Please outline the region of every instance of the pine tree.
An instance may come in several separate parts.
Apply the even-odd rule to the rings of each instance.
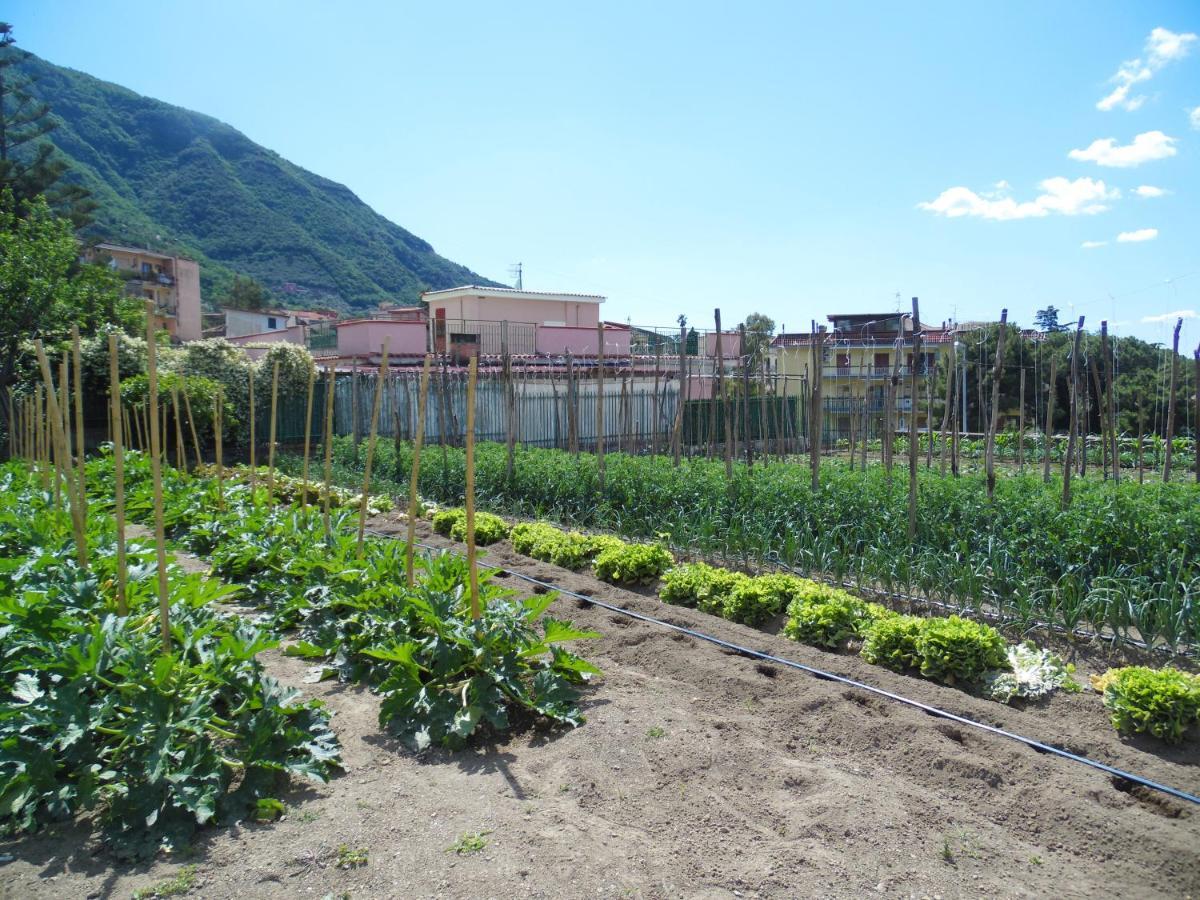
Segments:
[[[62,180],[69,167],[56,153],[51,142],[41,140],[58,125],[51,116],[48,105],[36,99],[30,90],[31,79],[19,71],[18,66],[29,54],[15,48],[12,25],[0,21],[0,191],[7,187],[20,210],[36,197],[44,195],[54,210],[69,218],[77,229],[88,223],[96,206],[88,191],[80,185]]]

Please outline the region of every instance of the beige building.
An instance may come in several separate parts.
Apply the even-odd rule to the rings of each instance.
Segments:
[[[128,294],[155,301],[159,327],[167,330],[174,341],[200,340],[202,336],[201,295],[198,263],[188,258],[157,253],[143,248],[135,248],[101,242],[86,253],[87,257],[93,261],[106,260],[109,266],[125,279]]]

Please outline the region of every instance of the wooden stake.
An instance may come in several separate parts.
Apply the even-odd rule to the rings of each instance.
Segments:
[[[420,461],[424,440],[426,411],[432,356],[426,353],[421,376],[416,427],[413,438],[412,459],[407,528],[406,563],[407,584],[410,589],[415,586],[414,557],[415,529],[418,512],[418,497]]]
[[[313,404],[313,399],[316,369],[315,365],[311,365],[307,382],[305,430],[302,472],[302,483],[300,504],[302,508],[307,506],[307,500],[309,473],[309,466]]]
[[[677,396],[677,409],[673,429],[672,441],[673,467],[679,467],[681,459],[682,439],[682,422],[684,407],[686,372],[685,356],[686,350],[686,325],[680,325],[680,339],[678,348],[679,374],[679,380]]]
[[[120,392],[118,336],[110,331],[109,338],[110,372],[110,401],[114,463],[114,503],[115,507],[117,564],[116,569],[116,595],[118,615],[124,616],[128,615],[125,528],[124,461]]]
[[[1051,357],[1050,375],[1044,436],[1043,465],[1043,481],[1048,484],[1050,480],[1051,454],[1051,443],[1053,439],[1053,421],[1056,392],[1057,360]]]
[[[169,611],[169,599],[165,545],[161,461],[161,435],[159,429],[158,405],[159,401],[157,364],[157,350],[155,336],[155,306],[153,300],[147,300],[146,308],[148,357],[147,362],[148,384],[148,418],[150,422],[150,447],[153,495],[155,540],[157,567],[157,583],[160,611],[161,636],[164,653],[169,653],[171,646]]]
[[[1062,509],[1070,508],[1071,500],[1071,483],[1072,467],[1078,427],[1079,360],[1082,331],[1085,319],[1081,315],[1078,320],[1071,357],[1070,392],[1070,424],[1067,449],[1064,459]]]
[[[271,402],[271,416],[269,430],[268,469],[268,495],[270,502],[274,503],[274,465],[277,431],[277,410],[279,367],[279,362],[277,358],[273,363]]]
[[[187,469],[187,462],[182,425],[182,414],[177,385],[172,382],[171,393],[175,424],[176,453],[177,469],[184,473]]]
[[[79,514],[84,531],[86,535],[87,511],[87,501],[85,467],[85,437],[82,392],[82,371],[80,335],[78,325],[73,323],[72,328],[73,364],[74,372],[74,398],[75,428],[77,443],[77,479],[78,483],[76,495],[79,506]]]
[[[35,347],[44,382],[46,386],[47,416],[49,423],[49,431],[53,438],[56,448],[55,455],[58,460],[70,459],[65,426],[64,410],[60,407],[55,390],[48,358],[40,340],[35,340]],[[77,560],[81,568],[87,570],[87,553],[86,534],[82,529],[82,524],[78,514],[78,505],[74,495],[76,484],[68,464],[66,468],[67,475],[65,483],[60,487],[65,501],[69,503],[77,550]],[[64,382],[62,386],[64,399],[69,396]]]
[[[995,361],[993,372],[993,379],[990,417],[985,448],[985,459],[988,498],[993,496],[995,484],[995,473],[994,466],[996,434],[998,425],[999,399],[1003,369],[1003,356],[1006,332],[1007,309],[1003,309],[1000,318]]]
[[[1102,322],[1102,347],[1103,363],[1106,370],[1106,380],[1107,392],[1106,413],[1108,421],[1110,447],[1109,454],[1114,482],[1120,482],[1120,454],[1118,432],[1115,387],[1115,362],[1113,344],[1109,339],[1107,326],[1107,322]]]
[[[952,344],[949,364],[947,368],[947,382],[945,402],[941,430],[940,473],[945,476],[947,456],[948,430],[952,417],[957,371],[957,351]]]
[[[753,448],[754,442],[750,427],[749,405],[750,399],[750,358],[746,351],[747,347],[745,327],[743,323],[739,328],[739,334],[741,346],[741,355],[746,358],[742,370],[742,391],[743,395],[742,410],[742,430],[744,434],[746,463],[748,472],[753,466]]]
[[[810,450],[811,489],[814,493],[819,490],[820,478],[820,462],[822,445],[824,420],[823,405],[823,374],[824,326],[819,327],[813,322],[812,344],[813,348],[813,377]]]
[[[897,421],[897,398],[903,349],[903,338],[899,334],[893,346],[893,361],[891,374],[888,386],[885,407],[885,417],[884,438],[881,450],[881,456],[885,466],[887,479],[890,482],[894,458],[894,441]]]
[[[465,497],[467,557],[469,576],[470,605],[471,617],[477,623],[481,617],[475,535],[475,400],[477,373],[477,357],[473,355],[470,359],[468,372],[465,447],[466,480]]]
[[[598,482],[601,493],[605,487],[605,451],[604,418],[604,331],[603,322],[597,322],[597,389],[596,412],[596,446]]]
[[[715,339],[715,346],[717,362],[717,381],[718,401],[721,405],[723,424],[725,470],[727,482],[732,480],[733,472],[733,452],[732,425],[724,379],[724,369],[723,336],[721,324],[721,310],[717,307],[714,311]]]
[[[214,400],[214,448],[218,495],[218,508],[224,510],[223,467],[223,387],[219,387]]]
[[[197,467],[203,462],[202,457],[201,447],[198,439],[198,435],[187,389],[186,379],[184,381],[182,395],[184,403],[184,407],[189,426],[193,444]]]
[[[360,501],[357,543],[357,555],[361,558],[363,551],[365,528],[369,498],[370,481],[384,384],[387,374],[390,337],[384,337],[381,360],[374,397],[365,465],[363,486]]]
[[[511,358],[509,354],[505,352],[502,363],[502,371],[506,425],[506,482],[512,484],[514,477],[514,466],[516,435],[516,409]]]
[[[1026,374],[1025,367],[1022,365],[1019,373],[1020,377],[1019,396],[1020,394],[1019,415],[1017,445],[1017,461],[1019,471],[1023,473],[1024,469],[1024,443],[1025,421],[1025,390]]]
[[[924,381],[926,388],[926,429],[927,435],[926,462],[925,466],[927,470],[932,468],[935,432],[933,428],[934,400],[934,379],[937,367],[935,362],[932,372],[928,371],[928,367],[924,367]]]
[[[336,369],[330,364],[326,370],[326,401],[325,408],[323,485],[322,504],[322,512],[324,531],[327,541],[330,534],[330,501],[333,433],[335,396]]]
[[[250,486],[251,502],[253,505],[257,483],[256,460],[256,423],[254,378],[253,365],[248,370],[249,399],[248,407],[250,448],[249,446]]]
[[[567,414],[568,448],[573,457],[578,458],[579,452],[578,427],[578,387],[574,372],[573,353],[568,351],[566,359],[567,394]]]
[[[1194,352],[1194,402],[1195,408],[1193,432],[1193,452],[1195,476],[1195,481],[1200,485],[1200,343]]]
[[[1138,402],[1138,426],[1137,451],[1137,472],[1139,485],[1144,483],[1144,424],[1145,420],[1144,407],[1144,397],[1139,393]]]
[[[918,431],[916,421],[919,402],[919,371],[922,367],[922,338],[918,297],[912,297],[913,332],[912,343],[912,359],[910,377],[910,409],[908,435],[909,440],[908,519],[907,531],[910,544],[914,542],[916,537],[918,489],[917,473],[918,463]]]
[[[1163,479],[1164,483],[1170,482],[1173,456],[1173,440],[1175,432],[1175,412],[1178,376],[1178,365],[1180,332],[1182,325],[1182,318],[1178,318],[1173,333],[1173,338],[1169,387],[1169,398],[1167,412],[1165,455],[1163,471]],[[1200,443],[1196,452],[1200,453]]]
[[[64,349],[59,367],[59,380],[56,398],[56,403],[61,416],[63,444],[55,444],[55,500],[56,506],[61,497],[61,482],[65,477],[69,483],[74,482],[73,459],[69,366],[69,353]],[[77,515],[77,510],[71,501],[70,511],[73,521]],[[73,498],[73,491],[68,491],[67,499]]]

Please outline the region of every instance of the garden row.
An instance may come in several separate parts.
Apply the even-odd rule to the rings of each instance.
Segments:
[[[87,465],[89,567],[79,566],[69,513],[26,466],[10,463],[0,474],[0,634],[0,831],[18,834],[95,809],[113,849],[136,856],[185,842],[199,824],[278,816],[281,774],[300,774],[324,780],[339,766],[339,749],[324,707],[267,677],[255,656],[287,636],[284,652],[312,659],[311,681],[330,676],[367,683],[381,695],[380,724],[415,748],[461,746],[479,732],[504,730],[515,707],[556,724],[579,725],[578,688],[598,670],[560,644],[593,635],[545,615],[552,594],[523,601],[482,577],[479,618],[469,615],[467,566],[453,555],[419,556],[410,570],[404,545],[384,540],[356,540],[353,513],[333,508],[327,529],[320,507],[280,506],[277,501],[298,489],[294,482],[256,477],[253,491],[243,472],[224,471],[220,480],[163,470],[164,521],[171,541],[211,558],[213,579],[168,568],[169,635],[161,636],[153,544],[130,542],[125,613],[118,598],[113,459],[107,454]],[[132,520],[149,522],[153,509],[151,467],[140,453],[126,454],[126,506]],[[256,603],[264,612],[257,626],[213,604],[231,600]]]
[[[881,467],[852,471],[841,461],[823,462],[820,490],[813,492],[808,468],[790,464],[748,467],[738,463],[727,480],[723,461],[696,458],[673,467],[670,459],[607,454],[603,483],[595,455],[517,448],[510,476],[503,444],[478,444],[476,452],[477,503],[492,511],[651,540],[666,532],[671,546],[742,568],[774,562],[821,580],[850,584],[860,594],[882,593],[916,598],[967,616],[987,613],[1021,630],[1044,624],[1068,633],[1085,630],[1180,651],[1200,646],[1200,485],[1079,480],[1071,507],[1061,509],[1061,484],[1046,485],[1034,474],[1000,479],[990,500],[983,477],[942,478],[935,470],[920,471],[916,537],[908,541],[907,486],[903,474],[889,479]],[[432,446],[422,455],[420,494],[442,503],[461,504],[465,490],[465,458],[462,449]],[[374,471],[380,488],[406,493],[413,455],[409,443],[378,443]],[[334,477],[343,484],[360,484],[366,447],[340,437],[334,441]],[[282,463],[298,472],[298,459],[287,458]]]
[[[833,651],[855,648],[868,662],[964,689],[999,702],[1046,697],[1058,689],[1078,691],[1083,689],[1072,677],[1073,669],[1054,654],[1029,642],[1011,646],[994,627],[956,616],[921,617],[901,614],[878,604],[867,602],[844,590],[786,573],[753,576],[699,562],[677,564],[669,550],[661,545],[628,543],[610,535],[591,536],[538,522],[508,526],[498,516],[477,513],[477,541],[491,544],[508,536],[516,552],[569,569],[589,567],[598,579],[620,585],[658,583],[658,598],[667,603],[691,607],[737,622],[757,626],[785,613],[784,635],[794,640]],[[1172,668],[1131,666],[1111,669],[1095,682],[1115,728],[1124,733],[1149,733],[1170,742],[1180,742],[1189,727],[1200,721],[1200,677]],[[451,508],[434,514],[433,529],[454,539],[465,539],[463,510]]]

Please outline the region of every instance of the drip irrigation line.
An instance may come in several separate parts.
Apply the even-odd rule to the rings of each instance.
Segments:
[[[615,605],[500,566],[490,567],[531,584],[609,611],[695,638],[747,658],[759,660],[802,672],[816,678],[867,692],[918,710],[933,717],[947,720],[1020,743],[1039,753],[1053,755],[1086,766],[1127,782],[1160,792],[1180,800],[1200,806],[1200,797],[1187,792],[1020,734],[986,724],[852,678],[835,674],[789,659],[734,643],[709,634]],[[432,551],[462,555],[451,549],[415,542],[417,546]],[[368,530],[374,536],[395,540],[396,536]]]

